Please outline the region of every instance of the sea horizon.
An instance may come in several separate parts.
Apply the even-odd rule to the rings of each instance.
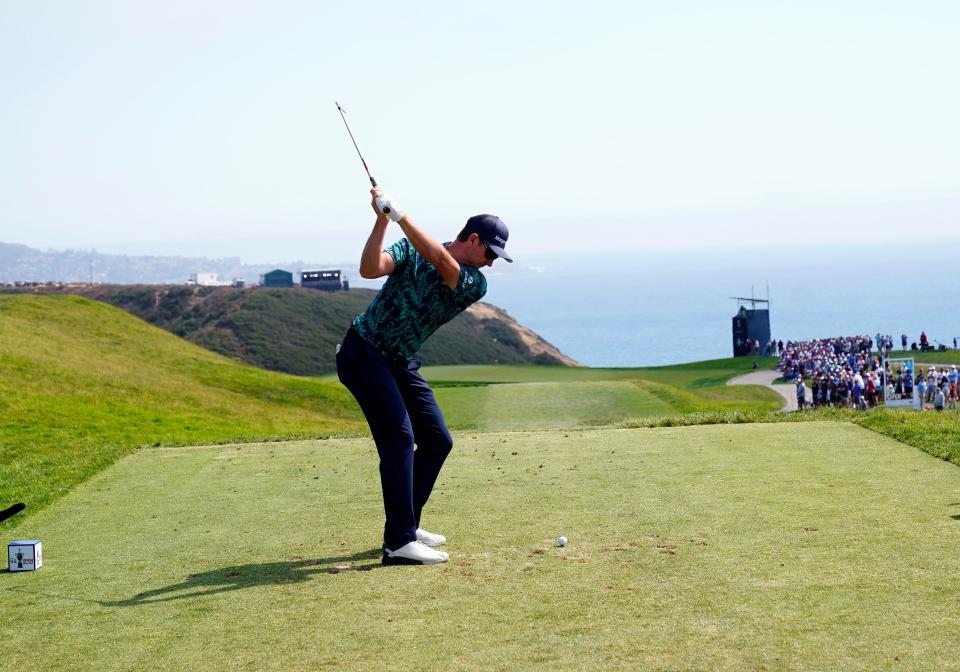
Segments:
[[[953,337],[960,337],[960,317],[948,300],[960,293],[960,274],[956,274],[956,246],[898,243],[833,247],[778,247],[686,252],[619,253],[610,255],[548,256],[522,260],[533,272],[498,272],[497,266],[487,270],[489,290],[484,300],[497,305],[581,364],[597,367],[657,366],[733,356],[732,318],[744,302],[730,297],[770,298],[771,338],[787,341],[841,336],[891,334],[898,349],[902,333],[908,334],[908,348],[924,330],[932,343],[953,346]]]
[[[756,241],[739,248],[656,249],[608,253],[517,255],[516,264],[497,263],[483,270],[488,280],[488,294],[482,299],[501,308],[580,364],[596,367],[658,366],[732,356],[732,318],[741,305],[751,304],[731,297],[769,298],[771,337],[785,341],[840,336],[890,334],[899,349],[901,332],[908,335],[908,348],[925,330],[931,342],[952,347],[954,337],[960,338],[960,319],[948,301],[960,293],[960,275],[955,272],[960,241],[948,240],[935,245],[919,242],[781,245]],[[350,264],[316,262],[320,266],[344,268],[351,287],[378,288],[383,281],[363,280]]]

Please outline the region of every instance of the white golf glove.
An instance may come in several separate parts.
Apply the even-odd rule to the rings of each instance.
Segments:
[[[389,194],[383,192],[383,195],[376,198],[375,202],[377,207],[380,212],[387,216],[394,222],[398,222],[403,218],[404,214],[397,204]]]

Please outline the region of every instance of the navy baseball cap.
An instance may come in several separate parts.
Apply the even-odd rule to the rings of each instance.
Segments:
[[[508,228],[497,216],[488,214],[479,214],[468,219],[465,228],[471,233],[476,233],[480,240],[484,244],[499,257],[512,264],[512,259],[504,250],[509,234]]]

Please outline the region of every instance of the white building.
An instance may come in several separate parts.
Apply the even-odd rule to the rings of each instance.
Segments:
[[[187,284],[205,286],[219,286],[223,284],[219,280],[217,273],[192,273]]]

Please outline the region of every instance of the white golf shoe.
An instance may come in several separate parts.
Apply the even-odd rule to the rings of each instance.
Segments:
[[[419,528],[416,531],[416,537],[418,541],[430,547],[435,547],[446,543],[446,537],[440,534],[433,533]]]
[[[383,548],[382,565],[423,565],[436,564],[448,561],[449,557],[447,553],[435,550],[418,541],[413,541],[395,550]]]

